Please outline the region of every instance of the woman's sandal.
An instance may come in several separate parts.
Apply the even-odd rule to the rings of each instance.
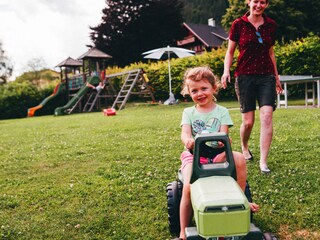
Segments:
[[[268,233],[270,232],[262,234],[264,235],[264,239],[267,240],[277,240],[277,237],[272,233]]]
[[[250,155],[250,157],[249,158],[245,158],[246,161],[253,161],[253,156],[250,150],[248,150],[248,151]]]
[[[271,170],[267,167],[263,167],[265,168],[260,168],[261,172],[261,173],[266,174],[267,174],[271,173]]]

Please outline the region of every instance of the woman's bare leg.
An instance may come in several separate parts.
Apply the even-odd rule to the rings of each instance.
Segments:
[[[255,120],[255,111],[249,111],[251,112],[242,113],[242,123],[240,129],[240,136],[241,142],[242,152],[246,160],[247,159],[251,157],[251,156],[249,152],[249,141],[252,130]]]

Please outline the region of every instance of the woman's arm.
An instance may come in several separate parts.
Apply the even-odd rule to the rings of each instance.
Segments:
[[[275,75],[276,79],[276,88],[277,94],[279,94],[283,92],[282,86],[279,78],[276,62],[276,60],[273,47],[272,46],[269,50],[269,55],[273,64],[274,68]]]
[[[228,48],[225,56],[224,63],[224,72],[221,78],[221,83],[223,88],[225,89],[227,86],[227,82],[231,83],[230,82],[230,69],[233,62],[233,58],[237,43],[229,39],[228,42]]]

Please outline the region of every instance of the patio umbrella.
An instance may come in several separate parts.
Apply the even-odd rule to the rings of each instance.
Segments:
[[[182,48],[174,47],[167,46],[167,47],[155,49],[142,53],[142,55],[145,55],[144,58],[155,59],[160,59],[164,57],[168,57],[168,62],[169,82],[169,99],[168,99],[163,103],[167,105],[175,103],[175,101],[174,94],[172,93],[171,80],[172,82],[171,75],[170,59],[173,55],[173,57],[177,56],[178,58],[189,57],[187,56],[192,56],[196,53],[194,51]]]

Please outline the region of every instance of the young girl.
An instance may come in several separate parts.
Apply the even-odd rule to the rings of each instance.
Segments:
[[[182,160],[181,170],[184,178],[184,182],[180,207],[180,224],[181,230],[179,239],[186,239],[185,233],[185,229],[188,225],[192,216],[192,209],[190,195],[190,181],[192,170],[193,157],[192,152],[195,142],[194,137],[202,132],[223,132],[228,133],[228,128],[232,126],[233,124],[227,109],[217,104],[216,104],[214,95],[217,93],[219,86],[217,79],[209,67],[204,66],[202,67],[197,67],[187,70],[184,77],[184,85],[181,93],[184,95],[189,94],[194,102],[195,106],[187,108],[183,111],[181,127],[182,127],[181,138],[183,144],[185,148],[181,155],[181,162]],[[233,152],[237,174],[237,181],[242,190],[245,191],[246,179],[246,162],[244,156],[238,152]],[[225,153],[221,153],[217,152],[213,157],[213,161],[216,162],[222,161]],[[250,207],[253,212],[257,212],[259,208],[258,204],[250,203]],[[201,158],[201,162],[205,164],[205,158]]]

